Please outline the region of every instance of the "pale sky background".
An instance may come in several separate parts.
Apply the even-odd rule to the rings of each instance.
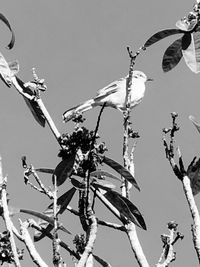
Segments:
[[[71,132],[73,123],[63,124],[61,116],[65,110],[95,95],[97,90],[111,82],[126,75],[129,67],[129,60],[126,48],[129,44],[133,50],[137,50],[152,34],[160,30],[175,27],[176,21],[185,15],[192,9],[193,1],[169,1],[93,0],[63,0],[57,1],[43,0],[2,0],[0,12],[6,16],[14,29],[16,36],[16,44],[11,51],[5,50],[10,38],[10,34],[5,25],[0,22],[0,38],[1,52],[9,62],[18,58],[20,65],[19,76],[25,81],[31,80],[31,68],[36,67],[38,75],[46,80],[48,90],[42,97],[60,132]],[[132,191],[131,200],[140,210],[144,216],[148,228],[147,232],[138,228],[138,235],[150,266],[155,266],[161,253],[162,247],[160,235],[167,232],[166,224],[173,219],[179,224],[179,230],[186,237],[174,247],[177,253],[177,260],[169,266],[179,267],[186,266],[199,266],[193,246],[190,229],[192,220],[183,191],[182,186],[173,173],[165,156],[162,140],[162,129],[171,125],[170,112],[175,111],[179,113],[178,121],[181,129],[177,135],[177,142],[180,146],[186,167],[194,155],[199,156],[199,148],[200,136],[187,118],[191,114],[200,119],[199,99],[200,95],[200,76],[193,73],[189,70],[182,59],[178,66],[167,74],[163,73],[161,66],[162,57],[165,50],[174,40],[180,37],[176,35],[168,38],[149,48],[142,56],[138,57],[135,68],[143,71],[149,76],[154,78],[154,82],[147,84],[147,89],[145,97],[141,105],[132,112],[132,120],[134,129],[139,131],[141,137],[138,142],[135,154],[136,179],[141,188],[141,192]],[[12,88],[8,88],[1,82],[0,87],[0,153],[3,159],[3,167],[4,175],[8,174],[8,188],[11,205],[29,209],[42,211],[50,204],[48,199],[24,185],[23,180],[23,170],[21,166],[21,156],[26,155],[29,163],[37,167],[49,167],[54,168],[60,160],[57,156],[59,147],[48,127],[44,129],[35,122],[22,97]],[[128,239],[125,234],[99,226],[94,252],[115,267],[138,266],[131,251]],[[106,142],[108,149],[107,155],[112,158],[122,163],[122,115],[114,109],[105,109],[99,131],[102,141]],[[65,226],[73,233],[82,233],[78,219],[66,212],[62,220]],[[45,261],[52,267],[51,242],[47,239],[36,245]],[[91,129],[95,128],[99,107],[92,111],[88,111],[86,125]],[[119,222],[99,203],[96,215],[109,221]],[[62,239],[71,245],[72,237],[61,233]],[[51,177],[46,175],[42,179],[47,186],[51,185]],[[28,254],[21,266],[31,266]],[[70,188],[67,182],[60,189],[60,194]],[[66,256],[67,266],[73,266],[67,253],[62,250]],[[200,195],[195,196],[196,205],[200,208]],[[72,204],[76,209],[76,200]],[[24,219],[28,216],[19,216]]]

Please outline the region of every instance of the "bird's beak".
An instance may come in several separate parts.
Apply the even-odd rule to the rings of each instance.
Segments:
[[[155,79],[153,79],[149,77],[148,76],[147,81],[153,81]]]

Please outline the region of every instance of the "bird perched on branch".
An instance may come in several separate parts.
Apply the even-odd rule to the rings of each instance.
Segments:
[[[68,110],[63,113],[63,119],[65,123],[70,120],[78,113],[82,113],[97,106],[102,106],[105,104],[106,107],[112,107],[117,109],[121,111],[121,112],[125,111],[126,107],[126,87],[128,76],[126,77],[111,83],[105,87],[99,90],[94,98],[90,99],[79,105]],[[139,71],[133,71],[132,79],[131,92],[130,91],[131,97],[131,101],[130,105],[131,109],[133,108],[141,102],[145,92],[145,81],[152,81],[152,79],[147,77],[143,72]]]

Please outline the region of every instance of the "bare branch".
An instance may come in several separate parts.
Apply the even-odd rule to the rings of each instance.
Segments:
[[[13,255],[14,259],[14,262],[15,266],[19,267],[21,266],[19,260],[16,246],[12,229],[12,225],[11,220],[9,214],[9,212],[7,202],[7,194],[6,190],[7,182],[7,177],[3,178],[2,166],[1,157],[0,159],[0,181],[3,182],[0,189],[1,191],[1,196],[3,212],[3,216],[7,230],[9,233],[9,238]]]
[[[36,249],[31,238],[29,233],[27,229],[29,226],[29,222],[27,221],[24,222],[20,221],[20,228],[21,234],[23,241],[25,244],[33,261],[37,266],[44,267],[48,267],[48,265],[43,261],[41,257],[36,250]]]

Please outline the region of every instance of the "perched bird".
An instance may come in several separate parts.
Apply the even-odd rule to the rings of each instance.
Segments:
[[[117,109],[123,112],[126,107],[126,85],[128,77],[127,75],[126,77],[119,80],[111,83],[105,87],[99,90],[94,98],[90,99],[79,105],[68,110],[63,113],[63,120],[66,122],[72,119],[76,113],[81,113],[93,108],[93,107],[105,105],[108,107],[112,107]],[[147,77],[143,72],[139,71],[133,71],[132,79],[131,92],[131,109],[133,108],[141,102],[145,92],[145,81],[152,81],[152,79]]]

